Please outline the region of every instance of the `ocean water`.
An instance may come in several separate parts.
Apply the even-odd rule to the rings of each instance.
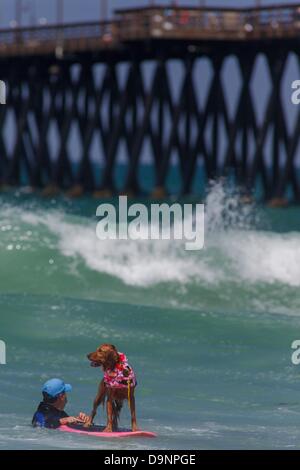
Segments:
[[[44,200],[34,195],[18,192],[1,195],[0,224],[0,338],[7,344],[7,364],[0,366],[0,449],[281,449],[300,448],[300,368],[291,363],[291,342],[300,338],[300,222],[298,208],[271,209],[241,204],[237,195],[230,194],[220,185],[214,185],[207,196],[205,249],[188,253],[181,242],[98,241],[95,236],[97,200],[85,198],[71,202],[62,198]],[[139,427],[156,432],[158,437],[152,440],[140,439],[117,441],[61,433],[57,431],[32,429],[30,425],[32,415],[40,398],[40,386],[50,377],[57,376],[74,385],[67,408],[68,413],[89,412],[102,373],[90,366],[85,355],[103,342],[110,342],[126,353],[138,376],[137,411]],[[129,413],[125,404],[121,419],[121,426],[129,426]],[[96,421],[103,424],[106,416],[100,408]]]

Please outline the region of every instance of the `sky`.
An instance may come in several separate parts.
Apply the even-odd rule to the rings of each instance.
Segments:
[[[64,17],[66,22],[73,22],[94,20],[100,17],[100,8],[101,0],[59,0],[64,2]],[[57,0],[20,0],[23,4],[23,24],[28,25],[41,18],[47,18],[49,23],[55,22],[56,16],[56,6]],[[15,11],[16,0],[0,0],[0,27],[4,28],[9,26],[16,16]],[[107,0],[110,12],[120,7],[143,6],[148,4],[150,0]],[[255,4],[255,0],[206,0],[207,6],[247,6]],[[278,4],[299,3],[299,0],[261,0],[263,5]],[[199,0],[179,0],[179,5],[195,5],[199,4]],[[170,4],[171,2],[167,0],[156,0],[156,4]]]

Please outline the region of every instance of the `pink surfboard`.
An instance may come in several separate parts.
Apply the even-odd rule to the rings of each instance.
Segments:
[[[133,432],[129,430],[121,430],[117,432],[107,433],[109,432],[104,432],[100,429],[104,429],[104,427],[96,426],[91,427],[86,429],[81,426],[75,425],[63,425],[58,428],[60,431],[65,432],[74,433],[101,438],[130,438],[134,437],[138,438],[141,437],[152,438],[156,437],[156,433],[141,430]]]

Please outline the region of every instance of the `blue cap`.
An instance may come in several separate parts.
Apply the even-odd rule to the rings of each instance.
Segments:
[[[70,384],[66,384],[60,379],[54,378],[49,380],[43,385],[42,392],[44,392],[54,398],[62,393],[70,392],[72,390],[72,386]]]

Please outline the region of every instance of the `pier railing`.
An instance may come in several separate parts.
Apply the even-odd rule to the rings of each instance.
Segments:
[[[119,24],[120,36],[124,39],[142,39],[151,37],[164,38],[209,39],[234,40],[269,37],[283,37],[298,36],[300,32],[300,6],[289,5],[285,6],[267,7],[258,9],[218,8],[149,8],[142,10],[134,9],[126,11],[117,11],[123,19]]]
[[[282,5],[257,9],[253,8],[244,9],[236,8],[213,8],[151,7],[123,10],[117,10],[112,21],[40,26],[21,28],[0,29],[0,55],[7,55],[39,53],[46,54],[53,50],[58,43],[63,44],[65,49],[83,50],[116,46],[125,41],[152,39],[223,40],[245,40],[269,38],[287,38],[300,37],[300,5]]]
[[[111,44],[119,36],[116,28],[117,22],[90,22],[88,23],[82,23],[58,25],[50,25],[34,27],[4,29],[0,30],[0,53],[2,56],[6,54],[24,54],[39,53],[46,54],[51,51],[58,45],[63,45],[67,50],[70,46],[74,50],[79,50],[93,48],[93,46],[100,48]]]

